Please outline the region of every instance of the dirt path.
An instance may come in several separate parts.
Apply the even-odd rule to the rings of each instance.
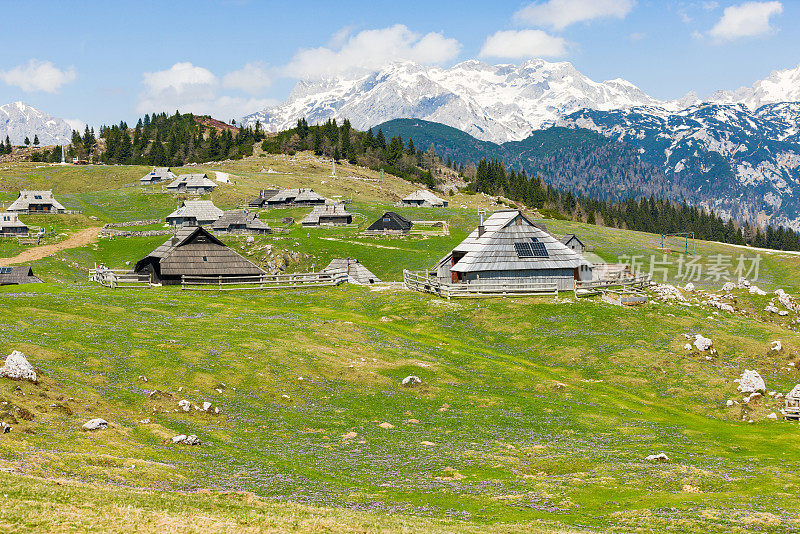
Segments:
[[[64,240],[54,244],[35,247],[30,248],[13,257],[7,258],[0,258],[0,266],[7,266],[12,264],[27,263],[51,256],[63,250],[80,247],[86,245],[95,241],[101,229],[100,227],[92,227],[80,231],[76,233]]]

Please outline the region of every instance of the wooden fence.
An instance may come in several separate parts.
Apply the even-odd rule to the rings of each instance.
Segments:
[[[149,274],[138,274],[131,271],[114,269],[109,269],[103,266],[96,266],[89,271],[92,281],[96,282],[106,287],[115,288],[149,288],[151,287]]]
[[[458,298],[498,297],[517,296],[558,296],[558,287],[556,283],[521,282],[490,282],[486,281],[454,284],[441,282],[427,272],[415,272],[403,270],[403,283],[408,289],[437,295],[447,299]]]
[[[347,272],[343,270],[326,272],[301,273],[283,274],[265,274],[254,276],[233,277],[213,276],[183,276],[181,282],[181,289],[185,290],[204,291],[268,290],[273,289],[294,289],[314,287],[333,286],[339,285],[347,281]]]

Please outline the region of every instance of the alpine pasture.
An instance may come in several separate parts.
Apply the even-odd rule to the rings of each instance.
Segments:
[[[800,255],[763,251],[757,284],[767,295],[734,288],[725,299],[736,311],[719,310],[686,293],[688,303],[661,300],[653,291],[646,305],[627,309],[563,291],[559,297],[444,300],[395,285],[334,287],[276,291],[182,291],[179,286],[115,290],[90,282],[88,270],[98,264],[124,270],[165,241],[165,236],[98,238],[83,246],[63,249],[30,263],[43,284],[1,287],[0,352],[23,351],[38,372],[38,384],[0,379],[0,415],[13,431],[0,435],[1,527],[5,532],[116,531],[115,521],[139,525],[140,530],[394,532],[796,532],[800,527],[797,423],[767,418],[783,404],[768,394],[745,404],[734,380],[746,369],[758,369],[769,391],[788,393],[800,379],[795,311],[782,317],[764,310],[778,288],[793,296],[800,291]],[[448,197],[448,208],[398,208],[393,204],[419,187],[395,177],[344,165],[332,177],[329,162],[303,156],[263,156],[173,170],[176,174],[221,171],[232,180],[205,197],[224,210],[242,206],[267,186],[310,187],[327,198],[346,200],[355,224],[340,228],[306,228],[293,223],[290,234],[221,237],[234,250],[260,265],[295,272],[319,270],[335,258],[356,258],[383,281],[401,281],[403,271],[428,269],[479,225],[478,209],[501,209],[496,198],[459,193]],[[50,231],[42,244],[58,244],[81,230],[110,223],[163,218],[181,202],[158,185],[139,187],[147,167],[61,166],[21,163],[0,168],[0,201],[10,202],[21,188],[53,189],[61,204],[81,214],[21,216],[27,223]],[[575,233],[609,263],[634,254],[662,256],[659,236],[559,220],[544,221],[553,234]],[[447,220],[449,236],[363,237],[362,232],[388,209],[413,219]],[[261,219],[276,227],[301,219],[311,208],[263,210]],[[696,254],[752,255],[752,251],[698,241]],[[715,354],[685,348],[688,333],[712,338]],[[0,262],[31,247],[0,240]],[[108,421],[108,429],[86,433],[81,426],[94,417]],[[200,447],[172,443],[175,435],[198,435]],[[696,288],[719,294],[723,281],[700,280]],[[407,375],[422,379],[417,388],[400,385]],[[661,453],[670,460],[654,463],[645,457]],[[781,351],[769,350],[772,340],[781,340]]]

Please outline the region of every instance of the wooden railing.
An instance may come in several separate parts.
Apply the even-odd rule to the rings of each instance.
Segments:
[[[115,289],[120,288],[151,288],[150,276],[146,274],[138,274],[128,270],[111,269],[101,266],[97,266],[89,271],[92,281],[96,282],[106,287]]]
[[[254,276],[239,276],[235,277],[215,276],[182,276],[181,283],[181,289],[185,290],[206,291],[266,290],[273,289],[293,289],[313,287],[334,286],[344,283],[347,279],[347,274],[345,270],[326,272],[279,274],[265,274]]]
[[[651,284],[651,275],[641,275],[639,276],[632,276],[608,279],[585,281],[575,281],[575,291],[586,290],[597,290],[615,287],[635,287],[644,288]]]
[[[416,272],[403,270],[403,284],[409,289],[438,295],[445,298],[465,298],[519,296],[534,296],[549,295],[558,296],[558,285],[554,283],[524,282],[512,282],[508,281],[500,282],[485,281],[453,284],[441,282],[427,272]]]

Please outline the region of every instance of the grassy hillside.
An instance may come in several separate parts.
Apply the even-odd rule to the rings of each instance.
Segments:
[[[0,415],[14,430],[0,437],[0,480],[4,486],[0,520],[3,531],[113,531],[107,517],[120,517],[144,530],[180,528],[190,531],[473,532],[791,532],[800,529],[796,492],[800,484],[793,458],[800,453],[796,424],[767,419],[781,404],[767,395],[744,405],[733,381],[746,369],[758,369],[771,391],[788,392],[798,380],[799,342],[794,311],[785,318],[763,312],[771,297],[733,290],[734,314],[699,303],[688,305],[656,300],[634,310],[573,297],[447,301],[392,286],[323,288],[280,292],[196,293],[173,287],[117,291],[90,284],[86,270],[96,262],[122,268],[164,242],[162,237],[107,239],[36,261],[33,268],[46,284],[1,287],[0,353],[23,350],[38,370],[39,384],[0,380]],[[224,240],[264,266],[285,262],[291,272],[321,267],[334,257],[356,257],[383,280],[400,280],[403,270],[428,268],[478,224],[478,208],[498,208],[493,198],[456,194],[446,210],[395,209],[392,203],[415,187],[359,168],[343,167],[331,178],[329,163],[305,156],[293,158],[269,156],[196,168],[230,173],[234,184],[223,185],[211,196],[220,207],[233,207],[267,185],[310,186],[325,195],[346,197],[360,227],[333,229],[290,228],[292,234]],[[51,176],[72,184],[63,195],[85,214],[51,218],[67,235],[80,226],[166,215],[179,199],[122,185],[93,186],[112,167],[92,167],[81,177],[55,166]],[[657,252],[658,236],[548,219],[553,233],[576,232],[605,260]],[[414,218],[449,221],[450,237],[364,238],[358,233],[387,208]],[[758,286],[798,293],[800,255],[763,252]],[[716,355],[685,350],[686,333],[700,333],[714,340]],[[753,253],[713,243],[695,243],[697,255]],[[309,210],[266,210],[261,217],[274,223]],[[96,416],[111,422],[109,430],[81,432],[81,424]],[[173,445],[171,436],[196,433],[202,446]],[[0,185],[7,190],[24,169],[0,171]],[[409,374],[421,378],[422,386],[407,389],[399,384]],[[211,403],[211,411],[178,408],[184,398],[196,406]],[[645,456],[665,452],[671,461],[651,464]],[[16,245],[1,241],[0,257],[11,256]],[[696,285],[717,291],[723,283],[704,279]],[[782,340],[781,352],[769,350],[771,340]],[[142,169],[125,169],[133,183]],[[668,257],[677,263],[677,241]]]

